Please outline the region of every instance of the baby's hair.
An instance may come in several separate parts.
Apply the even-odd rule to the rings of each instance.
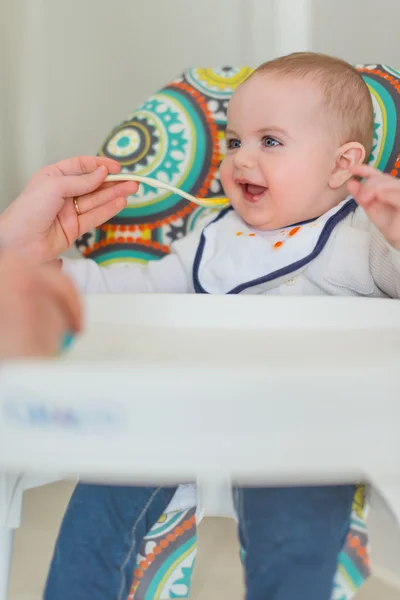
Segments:
[[[353,66],[343,60],[323,54],[310,52],[298,52],[263,63],[249,77],[271,74],[299,78],[306,78],[318,85],[322,92],[323,98],[323,107],[329,120],[329,124],[333,131],[337,135],[339,144],[355,141],[363,145],[365,149],[367,162],[372,149],[374,133],[374,117],[372,101],[368,88],[361,75]]]

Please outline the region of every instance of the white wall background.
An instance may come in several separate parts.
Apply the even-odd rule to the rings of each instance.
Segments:
[[[400,46],[397,41],[400,18],[400,2],[390,0],[342,0],[113,0],[0,0],[0,210],[16,195],[33,172],[42,165],[71,155],[96,152],[111,127],[122,119],[149,94],[191,65],[258,64],[274,56],[294,50],[310,49],[323,51],[341,56],[352,62],[382,61],[400,67]]]

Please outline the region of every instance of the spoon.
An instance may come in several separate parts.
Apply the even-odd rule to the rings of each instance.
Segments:
[[[204,198],[198,198],[178,188],[154,178],[146,177],[132,174],[122,173],[109,175],[105,179],[106,182],[127,181],[129,180],[147,184],[148,185],[155,188],[170,191],[198,205],[198,206],[216,208],[222,208],[228,205],[229,201],[226,197]]]

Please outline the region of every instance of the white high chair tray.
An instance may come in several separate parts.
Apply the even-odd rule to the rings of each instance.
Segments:
[[[87,329],[62,360],[12,363],[3,366],[0,379],[0,471],[64,473],[99,480],[164,483],[231,477],[250,483],[341,482],[369,478],[389,489],[392,497],[400,490],[400,409],[399,386],[400,345],[400,302],[391,300],[319,297],[144,295],[96,296],[86,297]]]

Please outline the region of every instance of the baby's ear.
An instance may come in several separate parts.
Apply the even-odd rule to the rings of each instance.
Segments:
[[[364,163],[366,152],[364,146],[357,142],[349,142],[340,147],[337,151],[335,161],[334,168],[328,183],[331,189],[337,189],[344,185],[352,176],[350,169],[355,165]]]

